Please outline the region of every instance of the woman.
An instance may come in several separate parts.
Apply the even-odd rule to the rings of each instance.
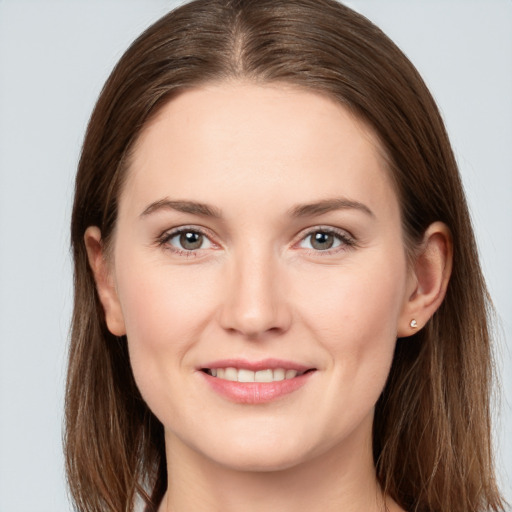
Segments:
[[[489,426],[490,345],[487,318],[488,300],[455,161],[438,110],[417,72],[395,45],[366,19],[332,0],[201,0],[180,7],[147,30],[124,55],[108,81],[91,118],[77,176],[72,231],[75,265],[75,307],[68,379],[66,448],[70,486],[79,510],[131,510],[140,497],[148,510],[405,510],[500,510],[503,505],[494,481]]]

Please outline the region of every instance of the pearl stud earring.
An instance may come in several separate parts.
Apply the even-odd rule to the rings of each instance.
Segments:
[[[412,319],[410,323],[410,327],[414,329],[417,328],[417,321],[414,319]]]

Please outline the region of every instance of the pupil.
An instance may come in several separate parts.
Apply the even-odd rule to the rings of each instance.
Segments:
[[[313,235],[312,240],[312,245],[315,249],[324,250],[331,248],[334,242],[334,238],[331,234],[323,232],[318,232]]]
[[[202,244],[202,240],[203,236],[199,233],[189,232],[180,234],[180,243],[183,248],[187,250],[191,250],[199,248]]]

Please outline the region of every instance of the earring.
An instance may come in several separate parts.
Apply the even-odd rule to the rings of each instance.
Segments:
[[[417,321],[414,319],[412,319],[410,323],[410,327],[414,329],[417,328]]]

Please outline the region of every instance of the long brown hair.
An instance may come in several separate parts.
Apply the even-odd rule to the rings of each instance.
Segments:
[[[77,177],[71,231],[75,268],[75,294],[67,386],[65,447],[69,487],[79,511],[131,511],[136,497],[142,498],[151,510],[155,510],[167,486],[163,428],[142,399],[132,376],[125,338],[117,338],[108,332],[87,258],[83,237],[87,226],[98,225],[107,248],[116,223],[118,200],[131,148],[150,117],[177,92],[207,82],[238,78],[260,82],[287,82],[323,93],[339,101],[372,127],[382,143],[401,205],[404,235],[410,250],[433,221],[443,221],[451,230],[454,248],[453,272],[445,300],[423,330],[408,339],[398,340],[389,379],[376,407],[373,434],[373,449],[378,478],[383,490],[409,511],[465,512],[502,509],[503,504],[495,484],[491,443],[489,400],[492,371],[488,317],[490,303],[482,276],[468,211],[453,153],[439,111],[416,69],[390,39],[364,17],[333,0],[196,0],[169,13],[144,32],[124,54],[106,83],[92,115],[83,146]]]

